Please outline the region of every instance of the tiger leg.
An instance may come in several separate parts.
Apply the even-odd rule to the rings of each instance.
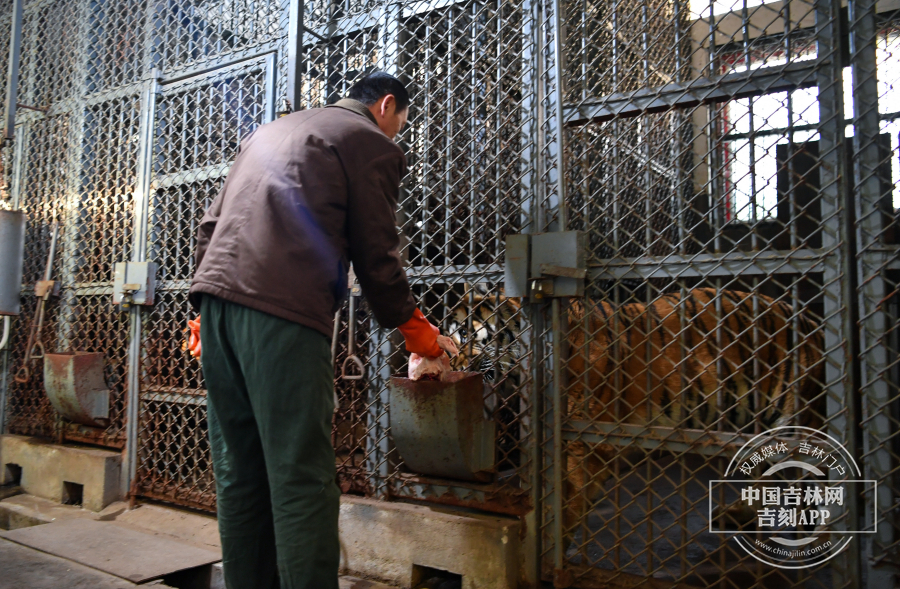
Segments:
[[[588,518],[601,494],[604,482],[611,476],[612,461],[616,454],[613,447],[607,444],[589,445],[579,440],[568,445],[567,452],[567,466],[563,509],[564,513],[564,550],[567,550],[576,539],[577,530],[582,530],[581,541],[577,549],[578,553],[585,554],[590,538]]]

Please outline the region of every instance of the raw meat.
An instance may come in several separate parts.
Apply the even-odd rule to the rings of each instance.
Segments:
[[[419,356],[418,354],[412,353],[409,360],[408,376],[410,380],[436,380],[443,381],[450,372],[450,360],[448,354],[443,354],[437,358],[428,358]]]

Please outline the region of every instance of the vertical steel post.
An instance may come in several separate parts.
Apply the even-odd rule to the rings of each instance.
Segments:
[[[7,93],[4,106],[4,131],[2,142],[14,139],[16,134],[20,135],[15,142],[14,154],[12,159],[14,167],[20,167],[24,132],[17,133],[15,127],[15,120],[18,89],[18,69],[19,71],[23,15],[23,0],[13,0],[11,32],[9,50],[7,86]],[[5,433],[9,359],[10,350],[8,345],[6,350],[2,351],[3,374],[0,383],[0,434]],[[20,183],[18,171],[14,173],[11,191],[12,209],[17,209],[19,205],[19,189]],[[7,178],[10,170],[6,170]]]
[[[554,298],[551,303],[552,353],[552,438],[553,442],[552,451],[552,483],[551,506],[553,517],[552,533],[554,540],[554,548],[553,555],[554,569],[558,571],[563,568],[565,552],[564,493],[563,479],[564,461],[562,434],[563,407],[562,362],[562,347],[561,306],[559,298]]]
[[[398,2],[392,2],[383,7],[378,19],[378,29],[379,51],[378,68],[383,71],[394,76],[399,77],[402,72],[401,46],[402,4]]]
[[[132,255],[134,261],[141,262],[146,260],[150,204],[150,196],[155,137],[155,119],[156,99],[159,88],[158,78],[160,74],[154,69],[148,79],[144,82],[141,99],[137,177],[133,200],[134,206],[134,229]],[[127,357],[128,369],[127,375],[126,436],[125,460],[123,465],[121,487],[123,495],[129,492],[132,482],[136,480],[138,462],[141,374],[142,318],[143,306],[135,305],[129,311],[130,325]]]
[[[390,478],[392,467],[390,456],[392,448],[388,435],[389,423],[388,411],[389,397],[387,386],[392,371],[390,361],[395,348],[388,331],[381,328],[373,318],[369,323],[370,342],[369,347],[369,364],[374,372],[369,380],[369,394],[378,400],[374,402],[370,397],[367,415],[367,439],[366,470],[373,479],[373,490],[375,498],[386,499],[389,493],[388,479]],[[379,69],[396,76],[400,75],[400,34],[402,7],[398,2],[384,7],[378,19],[379,59]],[[401,195],[401,203],[405,198]]]
[[[819,129],[820,181],[822,248],[827,254],[823,265],[825,370],[827,433],[842,441],[849,452],[855,456],[855,438],[852,431],[854,420],[852,397],[857,388],[851,366],[855,360],[848,342],[852,341],[855,328],[849,308],[854,298],[852,279],[855,271],[848,242],[846,217],[853,212],[846,209],[844,180],[844,138],[845,130],[841,59],[840,0],[815,0],[817,56],[821,63],[817,73],[820,119]],[[842,555],[840,569],[835,571],[836,584],[859,587],[859,553],[851,549]],[[840,524],[851,530],[856,524],[855,497],[852,493],[847,516]]]
[[[563,30],[563,19],[561,14],[562,4],[561,0],[552,0],[554,50],[554,69],[555,85],[554,100],[557,150],[555,163],[557,170],[558,221],[559,231],[565,231],[568,225],[566,183],[566,165],[564,119],[564,78],[565,72],[562,34]]]
[[[531,376],[531,387],[523,391],[523,400],[530,400],[530,413],[523,421],[523,426],[527,426],[528,438],[524,440],[529,455],[530,467],[528,474],[533,510],[526,517],[526,537],[524,541],[524,576],[527,587],[539,587],[541,579],[541,527],[543,522],[542,493],[542,430],[543,384],[541,347],[542,343],[542,326],[540,309],[534,304],[526,306],[529,329],[523,330],[521,343],[522,349],[530,351],[530,363],[524,361],[520,369],[524,379]],[[540,107],[537,97],[540,79],[537,73],[539,39],[538,0],[526,0],[522,8],[523,20],[523,49],[521,57],[523,75],[522,86],[524,93],[521,103],[522,122],[521,175],[521,233],[533,233],[536,227],[534,213],[541,208],[537,196],[537,188],[540,184],[537,162],[539,156],[537,111]]]
[[[277,78],[277,56],[274,52],[266,56],[265,67],[265,83],[266,93],[264,107],[265,112],[263,122],[264,124],[275,120]],[[294,103],[291,103],[292,109]]]
[[[367,399],[366,428],[367,434],[366,471],[372,479],[373,497],[385,500],[389,494],[388,482],[391,472],[390,454],[391,448],[388,432],[390,424],[388,412],[389,396],[387,385],[391,375],[390,358],[393,347],[387,331],[380,328],[374,319],[370,319],[369,324],[370,342],[368,351],[370,371],[368,382],[369,399]]]
[[[550,304],[551,325],[550,340],[551,351],[550,416],[549,430],[551,455],[549,505],[552,516],[551,534],[553,538],[553,564],[556,574],[562,571],[565,561],[565,547],[564,494],[563,473],[566,466],[563,448],[562,427],[564,416],[563,350],[562,301],[555,297]],[[549,133],[556,136],[544,136],[546,148],[554,144],[556,151],[552,155],[556,173],[556,223],[548,219],[550,230],[565,231],[568,225],[567,204],[564,104],[565,95],[564,84],[565,71],[564,60],[562,0],[551,0],[552,19],[550,23],[553,40],[553,68],[544,72],[553,83],[553,94],[547,97],[548,107],[554,110]],[[547,165],[547,182],[553,181]]]
[[[884,447],[892,439],[891,422],[887,408],[892,398],[886,370],[890,363],[886,340],[891,319],[885,311],[883,303],[890,295],[883,275],[884,255],[880,250],[884,221],[881,214],[882,189],[879,168],[882,164],[879,146],[880,125],[877,74],[876,0],[850,0],[849,5],[849,37],[853,95],[853,185],[851,206],[855,205],[857,239],[859,280],[863,283],[858,293],[858,302],[862,315],[860,323],[861,353],[862,432],[865,478],[879,481],[873,504],[865,503],[866,522],[877,520],[873,508],[878,512],[877,534],[867,540],[863,557],[867,563],[867,584],[869,588],[881,588],[893,585],[894,572],[874,567],[878,557],[894,543],[894,522],[885,519],[895,512],[893,492],[890,479],[893,468],[890,448]]]
[[[288,35],[287,98],[294,110],[298,110],[302,91],[302,76],[299,69],[303,64],[302,50],[304,33],[305,29],[303,24],[304,12],[304,0],[290,0]]]
[[[12,180],[10,191],[10,197],[13,209],[20,209],[20,197],[21,193],[25,151],[28,136],[26,132],[28,124],[22,126],[15,131]]]
[[[11,35],[10,39],[7,86],[7,94],[5,99],[4,122],[4,142],[14,138],[16,109],[18,90],[18,73],[20,61],[20,52],[22,35],[23,5],[24,0],[13,0]]]

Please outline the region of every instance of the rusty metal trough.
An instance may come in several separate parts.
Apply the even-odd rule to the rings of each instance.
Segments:
[[[455,372],[448,375],[448,381],[414,381],[401,377],[392,377],[390,381],[390,418],[391,432],[396,448],[407,467],[417,473],[454,479],[485,482],[491,479],[491,469],[495,463],[495,423],[484,417],[484,385],[481,373]]]
[[[104,354],[98,353],[77,351],[69,352],[46,353],[44,360],[44,383],[46,392],[53,407],[67,420],[87,426],[104,427],[108,424],[110,394],[104,379]]]

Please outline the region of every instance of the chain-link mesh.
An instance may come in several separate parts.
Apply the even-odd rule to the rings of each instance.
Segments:
[[[13,338],[10,343],[10,368],[16,374],[24,364],[26,343],[37,317],[38,304],[30,287],[43,278],[51,244],[53,223],[65,215],[64,201],[59,197],[68,193],[69,171],[58,162],[67,162],[71,128],[69,115],[34,119],[27,123],[28,141],[25,150],[24,173],[21,205],[29,214],[29,222],[26,229],[23,280],[26,289],[23,294],[24,303],[21,314],[14,323]],[[32,374],[27,383],[19,383],[10,378],[7,402],[7,430],[13,433],[33,435],[54,436],[58,433],[56,416],[44,392],[42,365],[35,361],[29,365]],[[42,331],[44,348],[48,350],[56,350],[59,344],[59,311],[57,305],[48,305]],[[64,232],[61,233],[51,271],[53,276],[58,277],[64,266],[62,261],[68,254],[65,245]]]
[[[456,368],[483,372],[485,413],[496,425],[496,460],[484,484],[446,480],[412,472],[392,444],[387,381],[407,366],[401,337],[378,326],[363,301],[339,314],[335,365],[347,358],[350,320],[367,379],[335,381],[340,400],[332,431],[343,492],[457,504],[518,516],[538,507],[544,574],[563,586],[855,586],[862,567],[870,584],[889,586],[900,534],[895,515],[900,395],[897,204],[900,164],[895,91],[900,40],[897,14],[854,0],[845,23],[838,2],[524,1],[432,0],[400,2],[319,0],[304,5],[298,58],[301,93],[294,108],[320,107],[343,96],[354,81],[375,67],[401,76],[412,92],[408,126],[398,138],[410,161],[398,219],[409,276],[423,312],[461,344]],[[8,383],[6,431],[123,447],[128,381],[139,381],[137,494],[206,509],[215,505],[200,365],[183,350],[197,224],[223,183],[243,137],[268,120],[287,87],[288,2],[284,0],[25,1],[19,102],[42,110],[19,110],[16,143],[2,149],[4,185],[29,214],[22,314],[15,322],[9,357],[10,377],[20,368],[37,303],[31,287],[42,277],[54,221],[61,225],[52,275],[63,283],[61,295],[50,299],[41,339],[48,350],[103,351],[111,396],[108,428],[77,427],[60,420],[47,402],[37,361],[28,384]],[[759,431],[783,424],[822,428],[856,452],[880,494],[861,498],[863,520],[871,504],[879,509],[879,533],[822,567],[796,571],[766,568],[711,531],[755,526],[753,518],[730,509],[708,512],[706,481],[720,477],[737,447]],[[506,295],[503,270],[506,236],[564,229],[588,233],[586,297],[538,305]],[[145,259],[159,264],[155,307],[123,314],[111,304],[113,262]],[[0,1],[0,57],[7,53],[11,1]]]
[[[89,49],[86,66],[86,93],[90,94],[135,83],[141,78],[144,72],[143,63],[145,52],[145,39],[147,11],[147,2],[130,0],[105,0],[91,5],[87,18],[87,42]]]
[[[66,253],[60,278],[64,287],[61,304],[60,349],[104,352],[106,381],[111,393],[107,428],[102,430],[67,425],[64,438],[122,448],[125,443],[125,418],[127,373],[127,346],[122,344],[129,341],[129,320],[113,305],[109,286],[115,261],[131,260],[134,218],[133,199],[139,147],[137,139],[140,109],[139,99],[134,95],[87,105],[82,112],[81,161],[82,175],[75,202],[64,218]]]
[[[849,358],[850,322],[845,218],[848,214],[840,184],[844,133],[838,41],[827,36],[840,15],[806,1],[762,4],[647,2],[564,2],[559,17],[565,26],[565,76],[564,109],[567,227],[589,233],[589,277],[584,300],[547,309],[547,324],[558,322],[559,353],[549,356],[563,368],[549,385],[561,389],[546,418],[560,420],[560,436],[549,446],[561,454],[548,453],[544,554],[546,567],[563,586],[628,585],[654,579],[691,586],[772,586],[841,587],[854,583],[847,556],[808,570],[780,570],[763,565],[716,530],[761,530],[754,514],[738,513],[737,506],[710,511],[707,481],[726,478],[727,462],[750,437],[775,426],[796,425],[823,428],[844,443],[852,443]]]
[[[10,367],[14,373],[20,370],[25,360],[25,346],[37,306],[30,287],[43,278],[54,222],[60,226],[51,278],[61,283],[61,295],[48,299],[47,312],[53,320],[44,322],[41,339],[46,351],[98,351],[106,355],[105,371],[110,393],[108,428],[93,428],[65,423],[53,413],[43,389],[41,360],[28,363],[32,374],[28,384],[10,383],[8,432],[38,434],[123,448],[124,443],[127,366],[128,319],[111,304],[112,263],[131,259],[134,215],[132,199],[137,168],[140,101],[135,94],[84,101],[85,96],[134,80],[135,68],[123,79],[127,66],[118,61],[128,52],[125,27],[133,26],[132,20],[117,21],[101,8],[89,12],[84,2],[35,2],[24,7],[18,103],[44,110],[20,110],[17,117],[22,145],[13,147],[22,153],[17,199],[28,214],[24,284],[26,305],[14,331]],[[114,61],[120,70],[111,70]]]
[[[179,344],[183,339],[183,328],[194,315],[189,306],[186,290],[162,293],[144,327],[142,364],[139,444],[140,464],[136,484],[139,494],[204,509],[215,507],[215,489],[206,423],[206,399],[199,362],[189,356]]]
[[[192,255],[196,223],[221,184],[242,137],[270,115],[278,87],[283,94],[285,77],[275,70],[286,67],[287,3],[216,2],[193,4],[107,0],[102,2],[25,2],[18,102],[40,110],[20,108],[17,118],[19,145],[8,145],[3,149],[5,186],[18,201],[29,217],[26,245],[24,310],[14,325],[9,362],[11,378],[23,365],[25,345],[37,307],[30,287],[42,277],[54,221],[60,226],[52,277],[62,284],[60,296],[49,299],[41,340],[47,350],[103,351],[110,394],[109,426],[103,429],[68,424],[54,413],[43,390],[41,361],[31,361],[32,378],[26,385],[9,381],[7,431],[120,447],[125,445],[126,390],[130,371],[153,374],[153,386],[175,388],[184,375],[139,368],[128,355],[131,323],[135,318],[112,305],[112,272],[114,262],[143,259],[143,237],[135,235],[136,222],[149,215],[148,258],[160,262],[159,285],[166,294],[148,322],[166,338],[165,354],[144,344],[142,355],[152,363],[152,353],[182,359],[181,338],[186,306],[182,296],[177,316],[165,314],[172,304],[167,291],[180,296],[193,272]],[[240,65],[220,68],[200,81],[165,83],[166,76],[209,70],[211,61],[243,60]],[[5,3],[0,31],[3,56],[8,51],[10,2]],[[149,412],[180,412],[180,406],[155,400]],[[152,188],[143,183],[141,167],[153,169]],[[150,135],[141,113],[156,112]],[[156,457],[148,450],[142,455],[151,463],[169,459]],[[149,94],[147,78],[163,78]],[[134,205],[148,201],[149,214]],[[202,385],[188,383],[186,388],[200,390]],[[204,425],[195,434],[205,436]]]
[[[208,0],[199,2],[160,2],[156,4],[153,15],[153,65],[165,72],[177,71],[189,65],[206,62],[236,52],[256,49],[279,40],[285,36],[287,5],[283,0]]]
[[[407,243],[404,252],[413,288],[424,314],[462,344],[456,369],[482,371],[489,385],[484,410],[498,424],[496,461],[489,484],[476,484],[439,480],[411,472],[394,449],[389,427],[388,376],[406,371],[406,357],[399,334],[382,331],[362,307],[356,317],[357,350],[367,366],[368,379],[363,383],[335,379],[340,399],[334,434],[339,456],[339,476],[343,489],[474,506],[510,513],[524,513],[528,508],[530,419],[529,328],[519,302],[505,298],[501,283],[505,235],[520,232],[528,221],[526,201],[531,197],[526,184],[534,182],[526,155],[534,143],[527,130],[533,122],[533,90],[526,82],[533,74],[529,56],[533,42],[523,34],[532,19],[526,7],[515,3],[477,2],[440,3],[422,2],[393,5],[377,3],[317,3],[306,6],[306,26],[325,40],[310,36],[311,45],[305,47],[301,107],[321,106],[342,97],[353,82],[376,67],[390,71],[407,81],[411,97],[408,126],[398,139],[407,154],[410,172],[404,182],[399,228]],[[346,358],[347,309],[343,309],[338,334],[336,367]]]
[[[900,108],[897,101],[897,84],[900,75],[900,11],[886,11],[872,3],[863,3],[850,12],[851,72],[846,81],[851,88],[853,125],[852,164],[853,193],[856,204],[856,227],[859,240],[857,257],[860,271],[858,292],[860,305],[863,450],[866,462],[866,478],[878,480],[878,494],[867,496],[866,512],[877,511],[878,531],[864,547],[871,564],[871,582],[887,585],[895,580],[890,568],[900,563],[900,522],[897,518],[896,506],[900,490],[897,467],[900,462],[900,439],[897,435],[900,424],[900,330],[900,282],[898,216],[900,205],[900,161],[898,147]]]
[[[76,71],[80,62],[81,39],[84,34],[80,13],[83,3],[59,0],[52,2],[33,3],[23,13],[23,31],[19,81],[19,103],[45,108],[74,96],[78,91],[75,86],[79,81]]]
[[[159,264],[157,275],[161,292],[143,330],[139,446],[141,455],[136,488],[142,494],[205,509],[215,506],[215,491],[207,433],[205,392],[199,361],[186,353],[184,345],[186,322],[194,316],[186,296],[193,273],[197,230],[203,215],[220,189],[242,139],[265,121],[267,103],[274,103],[274,97],[266,95],[268,73],[262,60],[236,67],[226,68],[187,82],[161,86],[156,98],[154,167],[149,218],[149,258]]]

